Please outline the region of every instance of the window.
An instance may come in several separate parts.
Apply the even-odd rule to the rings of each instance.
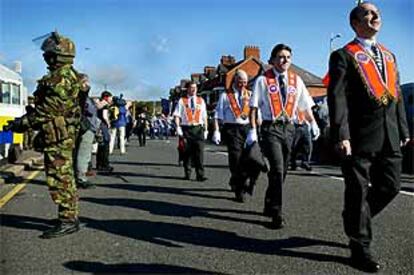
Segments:
[[[12,102],[11,103],[13,104],[20,105],[20,97],[21,99],[20,92],[20,86],[16,85],[17,84],[12,84],[11,87],[12,87],[11,94],[11,98]]]
[[[7,83],[3,83],[2,81],[0,88],[0,103],[4,103],[9,104],[10,102],[10,85]]]

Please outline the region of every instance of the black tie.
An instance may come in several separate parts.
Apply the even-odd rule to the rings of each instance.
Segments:
[[[374,55],[374,60],[376,64],[379,71],[380,71],[381,75],[383,74],[383,66],[382,61],[381,54],[378,49],[379,48],[372,44],[371,49]]]
[[[282,96],[283,105],[285,104],[286,98],[286,87],[284,79],[284,75],[280,74],[278,78],[279,85],[281,94]]]
[[[193,113],[195,109],[194,98],[193,96],[190,101],[191,101],[191,109]]]

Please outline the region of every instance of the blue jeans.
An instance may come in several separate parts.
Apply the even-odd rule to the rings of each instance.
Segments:
[[[79,182],[86,182],[87,178],[85,174],[86,173],[88,169],[88,165],[91,160],[92,148],[93,141],[95,136],[95,133],[90,130],[87,130],[80,138],[77,151],[76,154],[77,154],[76,169],[76,180]]]

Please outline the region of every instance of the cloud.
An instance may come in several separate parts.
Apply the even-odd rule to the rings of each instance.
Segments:
[[[90,71],[89,73],[90,79],[98,85],[114,87],[121,87],[126,84],[126,83],[128,79],[128,72],[123,67],[117,66],[101,66],[103,67],[96,68]]]
[[[152,83],[142,77],[132,74],[130,70],[124,67],[118,66],[101,66],[88,70],[92,85],[92,95],[98,95],[105,89],[109,90],[115,95],[119,95],[122,93],[126,99],[135,100],[159,100],[160,97],[167,95],[166,91],[159,86]]]
[[[168,53],[169,51],[169,47],[168,42],[169,42],[168,38],[160,36],[157,36],[157,37],[151,44],[152,49],[157,53]]]

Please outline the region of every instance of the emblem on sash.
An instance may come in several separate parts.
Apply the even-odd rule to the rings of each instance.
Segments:
[[[369,58],[365,53],[361,52],[357,52],[355,55],[355,57],[359,62],[366,63],[369,61]]]
[[[278,92],[278,87],[275,85],[273,84],[269,86],[269,90],[271,93],[275,93]]]
[[[295,93],[296,92],[296,88],[292,86],[289,86],[287,92],[290,93]]]

